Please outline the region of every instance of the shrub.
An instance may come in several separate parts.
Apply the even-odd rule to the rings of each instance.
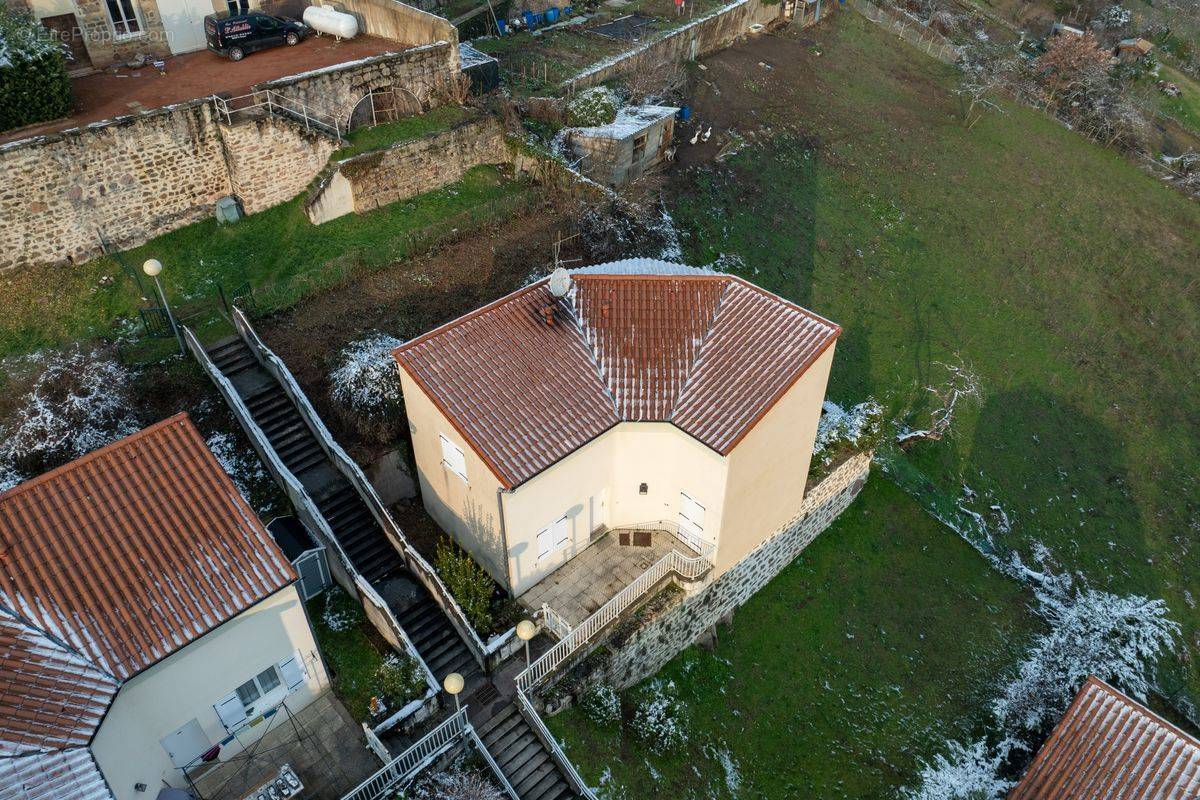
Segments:
[[[1014,784],[1000,777],[999,773],[1003,759],[1002,755],[990,753],[985,742],[979,741],[967,747],[958,742],[950,741],[947,754],[938,754],[932,762],[922,762],[919,787],[902,791],[900,796],[906,800],[999,800]]]
[[[621,708],[620,699],[616,691],[608,684],[600,683],[588,690],[580,700],[580,708],[585,717],[597,727],[608,727],[621,720]]]
[[[643,697],[636,707],[631,725],[635,736],[654,751],[662,754],[681,748],[688,740],[683,711],[676,696],[674,682],[658,679],[651,682],[644,691]]]
[[[398,800],[505,800],[505,795],[500,789],[482,770],[468,767],[460,761],[452,765],[449,769],[421,777],[407,790],[400,795]]]
[[[614,121],[619,107],[618,98],[606,87],[600,86],[585,90],[567,104],[567,124],[574,127],[589,127],[605,125]]]
[[[409,702],[422,696],[426,688],[426,683],[416,659],[392,653],[388,655],[376,671],[375,680],[375,690],[378,697],[393,710],[397,710]]]
[[[141,425],[132,411],[132,374],[106,352],[75,350],[35,355],[25,361],[34,368],[29,391],[19,399],[9,420],[0,425],[0,481],[11,483],[43,473],[137,431]]]
[[[47,30],[33,19],[0,6],[0,131],[7,130],[62,117],[70,113],[72,106],[71,86],[66,70],[63,46],[53,39]]]
[[[495,584],[488,574],[463,550],[445,538],[438,542],[435,557],[435,566],[450,592],[462,608],[468,619],[478,632],[485,634],[492,628],[491,599]]]
[[[840,453],[852,451],[864,451],[876,447],[881,441],[883,429],[883,408],[871,398],[847,410],[829,400],[824,402],[813,449],[813,457],[810,463],[810,474],[815,475],[827,468]]]
[[[390,352],[402,344],[401,340],[384,333],[372,332],[350,343],[339,354],[336,366],[330,375],[330,395],[341,416],[364,437],[372,441],[384,443],[395,437],[404,421],[403,395],[397,366]]]

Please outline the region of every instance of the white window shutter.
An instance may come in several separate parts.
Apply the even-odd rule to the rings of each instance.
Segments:
[[[549,526],[538,531],[537,536],[537,541],[538,559],[543,558],[551,553],[553,542],[552,535],[552,531]]]
[[[439,434],[443,459],[443,463],[453,472],[461,477],[465,480],[467,479],[465,456],[463,450],[443,435]]]
[[[246,719],[246,711],[236,692],[234,692],[219,700],[213,707],[225,728],[231,730],[241,725]]]
[[[568,518],[564,516],[553,525],[554,535],[553,543],[555,548],[559,548],[565,546],[569,539],[569,527]]]
[[[299,651],[295,651],[291,657],[279,663],[278,667],[282,675],[285,684],[290,692],[305,682],[307,673],[303,657]]]

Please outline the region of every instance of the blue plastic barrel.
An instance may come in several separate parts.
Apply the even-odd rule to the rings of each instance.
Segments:
[[[573,7],[568,5],[562,9],[563,16],[570,16],[573,12]]]
[[[522,14],[527,29],[532,31],[535,27],[536,16],[530,11],[526,10],[522,12]]]
[[[497,18],[496,21],[499,35],[503,37],[506,33],[506,23],[504,19]]]
[[[559,9],[556,7],[550,7],[545,13],[545,19],[548,24],[552,24],[557,21],[559,14]]]
[[[689,121],[691,116],[691,111],[689,106],[682,106],[677,113],[677,117],[680,121],[685,123]]]

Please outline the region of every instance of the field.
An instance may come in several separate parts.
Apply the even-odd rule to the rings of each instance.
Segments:
[[[79,266],[30,268],[5,277],[0,309],[0,358],[81,339],[113,339],[139,335],[136,310],[146,304],[132,274],[146,258],[157,257],[166,265],[160,278],[178,314],[204,337],[215,338],[229,332],[219,314],[218,287],[228,292],[245,283],[252,284],[259,312],[287,308],[299,300],[339,284],[357,274],[387,266],[458,234],[522,211],[540,199],[540,192],[525,181],[508,179],[494,167],[474,167],[461,180],[437,190],[361,215],[350,215],[313,227],[303,210],[303,196],[229,226],[206,221],[187,226],[113,258],[98,258]],[[429,114],[425,122],[445,119]],[[144,285],[147,296],[154,289]]]
[[[656,787],[669,786],[674,797],[779,800],[786,798],[872,798],[893,796],[895,788],[912,783],[918,760],[940,750],[946,739],[978,737],[987,721],[986,704],[1036,628],[1023,591],[994,571],[971,547],[927,514],[909,497],[876,471],[855,503],[790,566],[734,614],[733,625],[720,630],[715,652],[690,647],[659,674],[676,683],[687,710],[690,741],[681,751],[663,757],[613,727],[597,728],[574,708],[548,721],[591,786],[602,786],[609,800],[656,797]]]
[[[689,263],[719,263],[842,324],[830,397],[846,404],[873,395],[915,425],[928,424],[929,387],[945,380],[944,364],[965,364],[980,377],[981,401],[961,406],[950,440],[918,444],[897,462],[896,475],[927,507],[966,526],[959,504],[981,514],[1000,549],[1014,548],[1028,561],[1036,543],[1045,544],[1059,569],[1078,570],[1097,585],[1164,598],[1185,628],[1184,655],[1162,680],[1166,693],[1200,695],[1197,531],[1200,527],[1200,399],[1194,375],[1200,352],[1200,207],[1143,173],[1121,156],[1092,145],[1044,116],[1014,105],[987,116],[970,133],[960,124],[950,68],[916,53],[855,15],[846,13],[812,31],[740,44],[707,60],[694,105],[702,124],[717,130],[709,144],[682,145],[668,194]],[[729,146],[731,126],[750,143],[726,162],[714,163],[713,154]]]

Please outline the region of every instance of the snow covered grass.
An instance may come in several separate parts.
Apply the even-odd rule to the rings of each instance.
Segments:
[[[620,698],[611,685],[600,683],[591,688],[580,700],[580,709],[584,716],[594,725],[601,727],[612,726],[620,721],[622,712]]]
[[[107,353],[74,348],[62,352],[44,351],[22,360],[14,370],[28,376],[28,388],[16,402],[12,411],[0,424],[0,488],[33,477],[135,432],[141,427],[132,402],[132,373]]]
[[[380,694],[380,673],[390,649],[370,626],[357,602],[336,585],[306,603],[320,650],[334,674],[333,689],[357,722],[368,719],[371,698]]]
[[[641,696],[635,707],[630,725],[631,733],[655,752],[662,754],[678,750],[688,743],[689,737],[685,713],[679,702],[675,683],[668,679],[652,679],[641,691]]]
[[[920,772],[921,760],[944,750],[946,740],[974,741],[990,720],[989,705],[1043,626],[1028,609],[1031,595],[990,567],[966,542],[938,523],[885,477],[874,475],[854,504],[784,572],[735,613],[732,627],[719,629],[715,653],[692,647],[667,665],[656,677],[674,683],[679,704],[686,715],[688,742],[675,752],[653,753],[627,728],[597,728],[575,707],[547,720],[591,785],[602,785],[608,797],[652,798],[667,785],[675,796],[718,800],[893,797]],[[623,694],[629,707],[639,699],[639,687]]]
[[[873,449],[884,429],[883,407],[873,399],[869,399],[846,410],[836,403],[826,400],[823,405],[814,442],[813,457],[810,467],[810,475],[820,474],[831,465],[836,458],[843,453]]]
[[[275,486],[273,482],[256,453],[244,439],[227,431],[215,431],[206,438],[206,444],[223,468],[230,476],[241,494],[261,513],[263,509],[261,498],[274,496]]]
[[[985,518],[994,550],[1003,558],[1014,549],[1028,562],[1040,544],[1053,553],[1065,572],[1084,574],[1088,586],[1115,594],[1162,598],[1182,628],[1179,658],[1164,658],[1156,680],[1168,696],[1200,698],[1200,550],[1200,451],[1194,433],[1196,337],[1164,335],[1164,331],[1200,331],[1200,304],[1191,264],[1200,263],[1200,239],[1179,234],[1200,229],[1200,207],[1062,127],[1019,106],[989,116],[969,132],[944,123],[959,113],[952,71],[849,13],[803,33],[814,45],[783,37],[756,39],[752,59],[720,54],[705,60],[704,79],[722,88],[719,98],[700,91],[692,107],[697,118],[749,117],[776,130],[722,165],[691,167],[667,189],[688,263],[712,263],[720,253],[738,253],[748,267],[738,273],[841,324],[828,396],[845,406],[873,395],[891,420],[911,408],[913,427],[927,427],[938,400],[926,387],[946,385],[943,364],[967,363],[978,378],[979,398],[959,406],[950,440],[914,442],[896,461],[896,479],[955,527],[979,527],[962,508]],[[775,68],[751,71],[766,88],[761,97],[728,92],[760,58]],[[815,69],[829,81],[819,86],[801,79]],[[900,140],[891,133],[899,126],[916,133]],[[1146,243],[1134,257],[1128,242]]]
[[[936,755],[931,762],[921,764],[919,788],[906,790],[901,795],[906,800],[999,800],[1015,784],[998,776],[1003,760],[1002,754],[993,753],[983,740],[965,746],[958,742],[949,742],[948,753]]]
[[[397,364],[390,353],[404,342],[383,332],[372,332],[362,336],[349,344],[338,355],[335,367],[329,375],[330,395],[342,415],[365,437],[378,442],[389,441],[404,423],[403,396]]]

